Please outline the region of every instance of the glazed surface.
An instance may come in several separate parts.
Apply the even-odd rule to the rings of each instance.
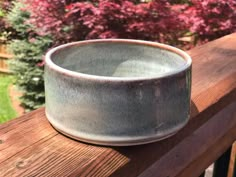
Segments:
[[[54,49],[46,55],[45,76],[46,110],[47,118],[54,127],[61,132],[69,136],[82,141],[98,144],[119,146],[128,145],[142,144],[159,140],[167,137],[173,134],[182,128],[188,122],[190,113],[191,81],[191,60],[189,56],[182,51],[165,45],[153,43],[138,42],[126,40],[121,41],[112,39],[112,41],[100,40],[67,44]]]
[[[122,77],[153,77],[161,75],[175,70],[185,65],[186,61],[178,55],[172,52],[157,48],[148,46],[137,45],[133,44],[111,43],[104,43],[100,44],[94,43],[96,44],[92,44],[80,46],[75,46],[68,48],[63,49],[59,51],[52,55],[52,61],[57,65],[65,69],[76,72],[81,73],[99,76]]]

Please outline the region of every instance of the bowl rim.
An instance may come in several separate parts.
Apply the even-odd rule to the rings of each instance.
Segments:
[[[192,63],[192,60],[190,56],[184,51],[175,47],[166,44],[155,42],[141,40],[127,39],[95,39],[91,40],[88,40],[72,42],[65,44],[63,44],[51,49],[46,53],[45,58],[45,65],[54,70],[64,75],[71,76],[76,78],[100,81],[143,81],[160,79],[165,77],[169,77],[180,73],[186,70],[191,67]],[[72,46],[77,46],[79,47],[85,45],[93,44],[96,43],[119,43],[130,44],[141,45],[158,48],[172,52],[178,55],[183,58],[186,62],[184,65],[176,69],[176,70],[164,73],[157,76],[135,77],[121,77],[105,76],[93,75],[69,70],[62,67],[54,63],[51,59],[52,55],[59,51]]]

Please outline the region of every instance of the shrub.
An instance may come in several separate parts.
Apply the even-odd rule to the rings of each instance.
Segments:
[[[5,18],[7,14],[10,10],[12,6],[12,1],[10,0],[6,1],[0,1],[0,43],[6,43],[7,41],[8,40],[13,38],[17,36],[17,34],[15,30],[10,26],[9,26],[5,20]]]
[[[8,2],[7,4],[0,1],[0,34],[4,32],[6,27],[6,23],[4,19],[4,17],[5,17],[9,7],[9,6]]]
[[[203,41],[207,41],[215,39],[225,35],[228,34],[232,33],[236,31],[236,1],[234,0],[200,0],[202,1],[197,0],[193,0],[191,1],[192,5],[188,7],[185,11],[184,15],[180,16],[185,22],[189,28],[191,32],[195,33],[199,38],[199,39]]]
[[[52,34],[57,43],[62,43],[79,40],[101,38],[123,38],[140,39],[164,42],[172,44],[176,43],[177,39],[184,27],[178,19],[178,13],[172,10],[170,5],[167,0],[162,0],[147,2],[142,2],[131,0],[103,0],[81,1],[47,0],[26,0],[29,9],[31,13],[31,18],[30,23],[34,24],[41,31],[38,31],[41,35]]]
[[[8,34],[6,30],[7,28],[6,22],[5,22],[4,18],[6,14],[6,10],[4,9],[2,4],[0,4],[0,43],[2,43],[6,40],[7,36],[7,34]]]
[[[25,1],[27,5],[25,9],[31,13],[31,17],[28,22],[29,24],[33,24],[34,26],[38,28],[37,33],[42,36],[49,35],[53,35],[54,41],[54,45],[56,45],[67,42],[71,41],[71,37],[68,33],[69,28],[70,28],[66,20],[65,19],[66,10],[65,8],[69,2],[70,1],[60,0],[36,0],[38,1],[32,0],[25,0]]]
[[[3,19],[4,15],[4,13],[2,9],[0,7],[0,27],[1,25],[0,32],[0,37],[1,35],[4,31],[4,28],[3,28],[5,25],[5,23]]]
[[[15,2],[13,8],[9,14],[7,15],[7,19],[9,23],[18,33],[20,37],[19,39],[12,40],[9,45],[10,52],[14,54],[14,58],[10,64],[11,68],[14,72],[16,77],[16,84],[23,94],[21,98],[22,105],[27,111],[35,109],[43,105],[45,100],[44,99],[44,91],[43,68],[40,64],[42,61],[42,57],[46,50],[50,47],[51,41],[50,37],[44,36],[40,36],[35,33],[33,26],[26,23],[30,16],[29,12],[24,10],[24,5],[19,2]]]

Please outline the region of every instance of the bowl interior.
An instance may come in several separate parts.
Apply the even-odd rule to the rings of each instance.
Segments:
[[[51,59],[53,63],[65,69],[73,71],[80,73],[99,76],[118,77],[153,77],[163,75],[167,73],[172,72],[186,65],[187,61],[181,56],[171,51],[149,45],[142,45],[134,43],[105,42],[100,42],[98,43],[88,43],[81,45],[69,45],[58,50],[51,55]]]

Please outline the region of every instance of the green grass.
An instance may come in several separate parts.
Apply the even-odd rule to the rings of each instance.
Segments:
[[[15,110],[13,109],[10,98],[8,91],[10,85],[13,81],[13,80],[12,76],[2,75],[0,75],[0,123],[6,122],[7,121],[17,116],[17,114]]]

